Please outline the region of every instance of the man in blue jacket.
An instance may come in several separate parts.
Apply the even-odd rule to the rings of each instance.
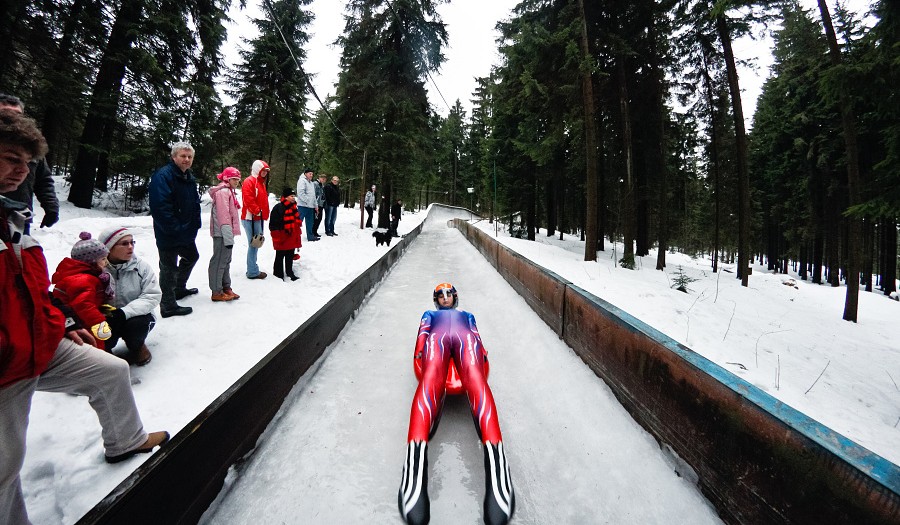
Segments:
[[[171,154],[172,160],[153,174],[149,188],[149,201],[157,247],[159,252],[160,282],[162,293],[160,308],[162,317],[180,316],[190,314],[193,308],[178,305],[176,300],[198,293],[198,288],[187,288],[187,281],[199,255],[195,241],[197,233],[201,226],[200,201],[197,183],[190,169],[194,156],[194,148],[188,142],[178,142],[172,145]]]

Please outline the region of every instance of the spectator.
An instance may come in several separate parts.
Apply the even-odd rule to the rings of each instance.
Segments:
[[[157,321],[152,312],[160,303],[162,294],[156,274],[150,264],[136,256],[134,252],[136,244],[130,231],[124,227],[114,226],[102,230],[98,238],[109,249],[107,271],[111,276],[115,286],[115,309],[106,315],[113,335],[106,342],[106,349],[111,352],[121,338],[127,347],[126,361],[142,367],[151,361],[152,356],[146,344],[146,339]]]
[[[270,224],[271,235],[276,254],[273,272],[275,276],[282,279],[289,278],[294,281],[298,279],[293,270],[294,251],[301,247],[301,236],[300,231],[302,224],[296,202],[296,193],[288,187],[283,190],[281,200],[273,207]]]
[[[0,521],[6,525],[29,524],[19,473],[25,458],[27,429],[32,396],[37,391],[67,393],[87,397],[100,422],[106,461],[112,463],[123,461],[138,453],[150,452],[170,438],[167,432],[148,433],[144,430],[131,387],[128,365],[120,359],[92,347],[94,339],[88,331],[76,325],[67,326],[67,318],[51,302],[48,288],[50,284],[46,260],[38,243],[23,231],[31,212],[26,205],[0,196],[0,303],[4,311],[0,318],[0,355],[3,361],[0,372]],[[13,191],[27,178],[30,160],[45,154],[47,146],[34,121],[16,113],[0,111],[0,192]]]
[[[171,161],[153,174],[149,187],[149,202],[157,245],[159,252],[160,282],[162,291],[161,312],[162,317],[189,315],[193,308],[179,306],[176,301],[199,292],[198,288],[187,288],[187,281],[199,257],[196,245],[196,235],[201,226],[200,205],[197,183],[190,169],[194,158],[194,149],[188,142],[176,142],[171,149]]]
[[[325,201],[325,225],[326,235],[331,236],[338,236],[334,230],[338,207],[340,203],[339,177],[333,176],[330,183],[324,187]]]
[[[326,177],[325,173],[320,173],[315,183],[316,201],[319,211],[315,216],[313,228],[313,232],[316,237],[320,237],[318,232],[318,228],[324,216],[325,198],[324,192]]]
[[[82,232],[71,250],[71,257],[63,258],[50,280],[54,284],[53,297],[72,310],[82,325],[89,326],[98,348],[105,350],[104,342],[110,338],[111,334],[104,311],[111,308],[115,298],[114,283],[106,272],[108,249],[101,241],[91,238],[90,232]]]
[[[29,164],[29,173],[25,181],[17,189],[1,194],[6,197],[26,204],[29,210],[33,210],[33,198],[35,194],[44,212],[44,216],[39,227],[52,227],[59,219],[59,204],[51,171],[43,155],[40,159],[33,159]],[[13,96],[0,93],[0,111],[6,110],[24,114],[24,105],[19,98]],[[31,219],[26,226],[26,233],[30,233]]]
[[[390,209],[391,219],[391,223],[389,233],[394,237],[400,237],[398,233],[398,227],[402,212],[402,201],[399,197]]]
[[[240,183],[241,172],[233,167],[227,167],[216,177],[222,182],[208,190],[212,201],[210,223],[210,233],[213,239],[213,254],[210,260],[208,271],[209,285],[212,292],[211,300],[215,302],[221,302],[239,299],[239,295],[235,293],[231,287],[230,266],[236,236],[240,235],[240,208],[235,191]]]
[[[373,228],[373,214],[376,209],[375,192],[376,194],[376,186],[372,185],[370,190],[366,192],[364,201],[364,205],[367,216],[365,227],[369,228]]]
[[[297,203],[301,218],[306,225],[307,241],[317,241],[321,238],[313,231],[314,216],[320,211],[316,201],[315,187],[312,181],[314,171],[310,168],[306,168],[298,180],[297,197]]]
[[[266,182],[270,169],[268,164],[261,160],[255,160],[252,165],[250,176],[243,182],[242,189],[243,211],[241,217],[241,223],[247,235],[248,243],[246,277],[250,279],[265,279],[268,275],[260,270],[257,262],[258,248],[252,245],[254,235],[263,234],[265,229],[264,223],[269,217],[269,206]]]

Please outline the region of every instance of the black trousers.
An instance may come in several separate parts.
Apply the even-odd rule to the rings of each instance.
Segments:
[[[373,222],[373,215],[374,209],[370,207],[365,207],[365,210],[367,214],[367,220],[364,226],[370,228],[374,226],[373,225],[372,220]]]
[[[129,351],[135,353],[140,350],[150,332],[155,325],[155,317],[149,313],[142,315],[132,317],[126,320],[122,328],[118,330],[113,330],[112,335],[105,343],[105,347],[109,352],[115,347],[120,338],[124,341]]]
[[[176,304],[175,291],[185,289],[189,277],[194,266],[200,257],[195,243],[188,245],[165,249],[159,249],[160,285],[162,292],[161,308],[166,309],[175,308]]]
[[[318,229],[319,226],[322,221],[324,213],[324,207],[319,207],[319,213],[315,215],[313,223],[313,231],[314,235],[319,236]]]
[[[294,250],[276,250],[275,262],[274,263],[273,274],[277,277],[282,278],[286,276],[290,277],[293,276],[293,260]]]

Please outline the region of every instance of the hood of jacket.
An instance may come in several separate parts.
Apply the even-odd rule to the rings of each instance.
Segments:
[[[61,261],[53,275],[51,282],[56,285],[64,279],[73,275],[82,274],[87,274],[99,276],[102,270],[94,265],[66,257]]]

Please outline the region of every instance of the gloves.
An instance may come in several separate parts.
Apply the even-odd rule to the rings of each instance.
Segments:
[[[91,332],[96,339],[104,341],[108,339],[112,336],[112,333],[109,325],[106,321],[102,321],[102,322],[91,327]]]
[[[43,218],[41,222],[40,227],[50,227],[54,225],[59,219],[58,213],[46,213]]]
[[[126,321],[126,317],[124,313],[121,309],[112,308],[112,310],[106,314],[106,322],[109,326],[111,330],[118,332],[122,330]]]

